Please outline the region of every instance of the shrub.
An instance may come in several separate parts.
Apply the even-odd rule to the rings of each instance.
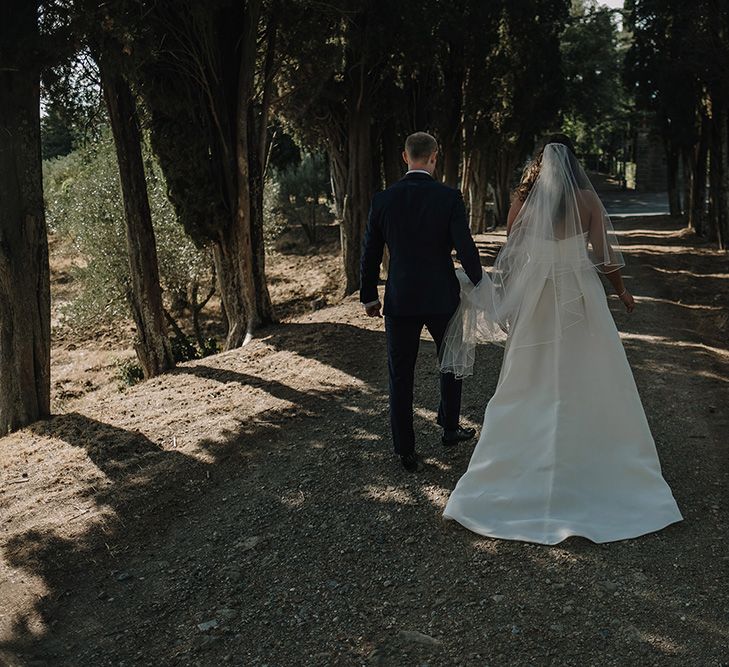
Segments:
[[[143,380],[143,372],[141,367],[135,358],[131,358],[123,360],[118,359],[115,363],[117,370],[117,375],[122,385],[127,387],[132,386]]]
[[[326,159],[322,154],[305,153],[300,162],[281,170],[272,170],[272,183],[268,185],[270,201],[267,218],[282,231],[290,220],[296,221],[303,229],[310,243],[314,244],[318,242],[317,226],[323,221],[331,219],[331,204],[329,196],[330,188],[328,166]]]
[[[82,263],[73,271],[82,288],[77,297],[62,309],[64,320],[78,330],[93,330],[100,322],[111,324],[131,316],[127,296],[130,284],[122,200],[115,149],[107,131],[98,142],[60,158],[44,162],[44,184],[47,220],[51,232],[69,237],[82,258]],[[160,279],[168,305],[186,304],[191,286],[211,282],[211,251],[197,248],[185,234],[166,195],[166,186],[160,167],[145,147],[145,155],[149,200],[156,237]]]

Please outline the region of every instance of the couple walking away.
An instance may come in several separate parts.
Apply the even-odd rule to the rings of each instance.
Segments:
[[[361,262],[361,300],[369,317],[379,317],[381,308],[377,287],[384,246],[391,256],[383,304],[388,356],[391,425],[394,448],[407,472],[419,470],[413,426],[414,373],[422,328],[427,328],[436,343],[441,367],[438,423],[443,429],[442,444],[449,446],[471,439],[476,432],[459,427],[462,379],[472,374],[477,342],[503,343],[505,351],[497,387],[487,406],[481,433],[468,467],[449,498],[444,516],[481,535],[555,545],[573,534],[601,543],[635,537],[658,530],[683,518],[663,477],[653,439],[598,273],[605,275],[629,313],[636,305],[621,276],[623,260],[610,220],[565,135],[551,135],[523,174],[508,215],[507,237],[490,274],[484,271],[470,232],[461,193],[434,180],[438,144],[431,135],[419,131],[407,138],[403,157],[409,168],[403,179],[373,197]],[[463,268],[456,271],[451,257],[454,248]]]

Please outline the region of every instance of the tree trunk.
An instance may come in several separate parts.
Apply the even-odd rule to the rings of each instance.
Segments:
[[[221,292],[230,302],[225,305],[231,324],[224,348],[229,349],[241,346],[249,340],[254,330],[265,321],[266,313],[261,310],[261,303],[255,291],[261,279],[256,276],[257,253],[254,247],[254,208],[252,201],[251,181],[255,174],[255,165],[250,156],[255,154],[250,139],[252,133],[250,112],[256,56],[256,36],[261,4],[261,0],[252,0],[246,4],[238,77],[236,116],[235,120],[236,136],[235,142],[237,193],[234,220],[223,236],[225,245],[216,252],[222,279],[227,275],[231,283],[221,286]]]
[[[249,340],[247,322],[247,315],[248,311],[243,289],[243,274],[242,263],[238,260],[244,252],[245,245],[241,236],[239,226],[233,222],[219,233],[219,239],[213,244],[213,256],[227,328],[226,339],[224,345],[225,350],[233,349],[241,346]]]
[[[249,103],[250,114],[248,124],[251,135],[249,139],[250,190],[251,204],[251,235],[253,250],[253,268],[255,311],[258,315],[258,326],[274,323],[275,317],[265,274],[265,249],[263,199],[265,165],[267,152],[268,118],[273,82],[273,72],[277,33],[275,21],[277,16],[273,13],[270,17],[266,32],[266,48],[263,77],[263,92],[260,110],[256,114],[256,105]],[[255,50],[256,28],[255,22],[248,36],[253,42],[251,69],[255,69]],[[252,18],[257,24],[258,16]]]
[[[497,154],[494,175],[494,226],[506,225],[508,213],[510,207],[511,187],[511,181],[516,161],[513,150],[514,149],[504,148]]]
[[[145,378],[153,377],[170,369],[174,364],[165,321],[159,277],[155,238],[150,211],[141,147],[141,140],[135,100],[126,80],[106,64],[103,56],[98,59],[104,97],[108,111],[116,149],[124,205],[126,236],[131,282],[131,288],[128,295],[137,330],[135,349]]]
[[[250,192],[251,240],[253,252],[253,274],[254,288],[253,297],[255,305],[253,312],[257,313],[257,319],[256,326],[261,326],[275,322],[274,313],[266,278],[265,267],[265,250],[264,227],[263,196],[264,183],[263,178],[263,168],[265,156],[259,155],[252,136],[249,141],[249,146],[252,151],[249,159],[250,171],[250,179],[249,188]],[[264,122],[267,115],[263,110],[258,122]],[[249,118],[249,127],[254,129],[255,125]]]
[[[349,295],[359,290],[360,276],[360,255],[374,183],[371,137],[371,120],[369,109],[358,102],[350,115],[348,152],[349,160],[344,218],[341,227],[341,241],[345,274],[345,295]]]
[[[392,119],[388,119],[383,125],[382,136],[382,147],[383,169],[385,180],[385,187],[389,187],[402,178],[404,171],[404,164],[401,156],[404,142],[401,137],[398,136],[396,126]]]
[[[729,202],[729,197],[727,191],[727,178],[728,178],[726,146],[727,132],[726,128],[727,114],[721,103],[715,97],[712,101],[710,158],[710,170],[709,174],[710,188],[708,226],[708,239],[719,244],[719,248],[725,248],[727,241],[727,206]]]
[[[487,226],[487,206],[489,186],[489,162],[484,158],[481,149],[471,151],[468,167],[468,177],[464,179],[464,189],[467,193],[469,203],[470,227],[473,234],[481,234],[486,232]]]
[[[461,179],[459,185],[461,191],[464,199],[464,203],[470,226],[473,234],[473,228],[471,224],[472,208],[471,201],[470,186],[472,179],[471,171],[473,162],[471,156],[467,155],[463,160],[463,163],[461,169]]]
[[[717,210],[716,239],[719,249],[724,250],[729,249],[729,124],[729,114],[726,106],[722,103],[717,110],[715,121],[716,126],[717,162],[719,169],[717,176],[717,194],[716,198]]]
[[[445,83],[446,93],[444,97],[446,106],[442,139],[443,159],[443,183],[455,188],[459,186],[459,169],[461,160],[462,112],[464,72],[463,63],[463,44],[453,43],[449,44],[448,55],[446,61]]]
[[[444,143],[443,170],[442,168],[443,178],[443,182],[453,188],[457,188],[459,184],[460,148],[458,137],[450,136],[448,141]]]
[[[687,225],[689,220],[690,214],[693,169],[692,164],[692,147],[684,147],[681,151],[681,163],[682,185],[681,208],[682,213]]]
[[[372,195],[376,187],[376,179],[379,175],[380,164],[375,162],[376,147],[372,144],[379,138],[373,133],[371,99],[373,81],[380,81],[377,70],[380,66],[369,51],[373,40],[369,34],[372,6],[368,5],[366,9],[351,17],[346,30],[346,41],[344,85],[346,92],[343,110],[344,121],[339,132],[331,131],[330,143],[340,135],[346,151],[346,185],[340,234],[343,263],[345,277],[344,294],[349,295],[360,289],[360,260],[363,240]]]
[[[390,119],[384,124],[382,135],[382,154],[383,170],[385,182],[385,187],[389,187],[402,178],[404,172],[402,156],[403,143],[402,138],[398,135],[395,123]],[[382,269],[382,278],[386,279],[389,272],[389,265],[390,259],[388,247],[386,245],[383,252]]]
[[[688,225],[696,234],[701,235],[705,234],[705,209],[706,191],[707,159],[710,127],[707,115],[701,112],[701,125],[698,145],[694,147],[692,155],[691,186]]]
[[[332,194],[335,206],[335,216],[340,221],[344,219],[345,200],[347,180],[347,168],[346,149],[343,149],[336,132],[332,130],[327,139],[327,151],[330,161],[330,178]]]
[[[324,135],[327,153],[329,159],[331,192],[334,201],[335,215],[336,219],[341,222],[344,218],[347,181],[348,162],[347,149],[347,126],[345,121],[346,113],[342,104],[333,104],[329,109],[330,117],[322,128]]]
[[[677,216],[681,215],[681,210],[680,193],[678,185],[679,159],[679,153],[672,141],[665,140],[665,147],[667,163],[667,185],[669,205],[669,212],[671,216]]]
[[[191,311],[195,335],[200,351],[205,355],[207,346],[203,333],[200,321],[200,314],[203,309],[216,292],[216,277],[215,266],[213,263],[212,270],[212,278],[211,285],[205,297],[200,302],[199,297],[199,284],[196,279],[192,286],[191,293]]]
[[[718,134],[716,130],[716,107],[712,102],[709,159],[709,202],[707,220],[707,237],[709,241],[716,242],[718,238],[718,213],[719,181],[721,173],[721,153],[719,144],[717,140]]]
[[[261,115],[259,127],[259,144],[258,153],[262,177],[265,182],[266,170],[269,152],[269,139],[268,124],[271,101],[273,91],[276,49],[278,30],[277,22],[279,6],[276,2],[272,8],[266,29],[266,48],[263,72],[263,90],[261,106]]]
[[[44,213],[42,184],[39,107],[39,68],[32,62],[38,34],[38,2],[15,0],[0,5],[0,42],[10,47],[5,49],[3,66],[0,70],[0,436],[50,414],[50,292],[47,236]]]

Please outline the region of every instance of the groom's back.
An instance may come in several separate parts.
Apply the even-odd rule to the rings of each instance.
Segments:
[[[449,217],[458,196],[457,191],[442,184],[423,174],[415,173],[405,177],[391,187],[375,196],[375,202],[380,208],[382,230],[391,255],[391,260],[404,259],[418,253],[422,254],[424,259],[432,259],[436,257],[445,257],[450,260],[452,248],[449,232]]]
[[[452,231],[454,215],[458,215],[463,203],[459,192],[436,181],[426,173],[412,172],[391,187],[375,196],[373,203],[373,213],[379,225],[390,254],[390,259],[384,309],[385,315],[408,316],[451,313],[458,306],[460,289],[451,256],[454,245]]]

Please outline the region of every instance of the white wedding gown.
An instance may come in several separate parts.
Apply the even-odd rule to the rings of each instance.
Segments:
[[[638,392],[600,281],[593,264],[581,264],[587,233],[563,240],[542,241],[539,247],[541,270],[528,271],[528,284],[524,285],[518,313],[511,326],[497,388],[486,409],[481,434],[468,467],[449,498],[443,515],[480,535],[554,545],[575,534],[599,543],[625,539],[652,532],[683,519],[664,477]],[[486,276],[473,293],[495,289]],[[467,311],[474,295],[464,294],[462,309]],[[560,272],[558,267],[574,267]]]

